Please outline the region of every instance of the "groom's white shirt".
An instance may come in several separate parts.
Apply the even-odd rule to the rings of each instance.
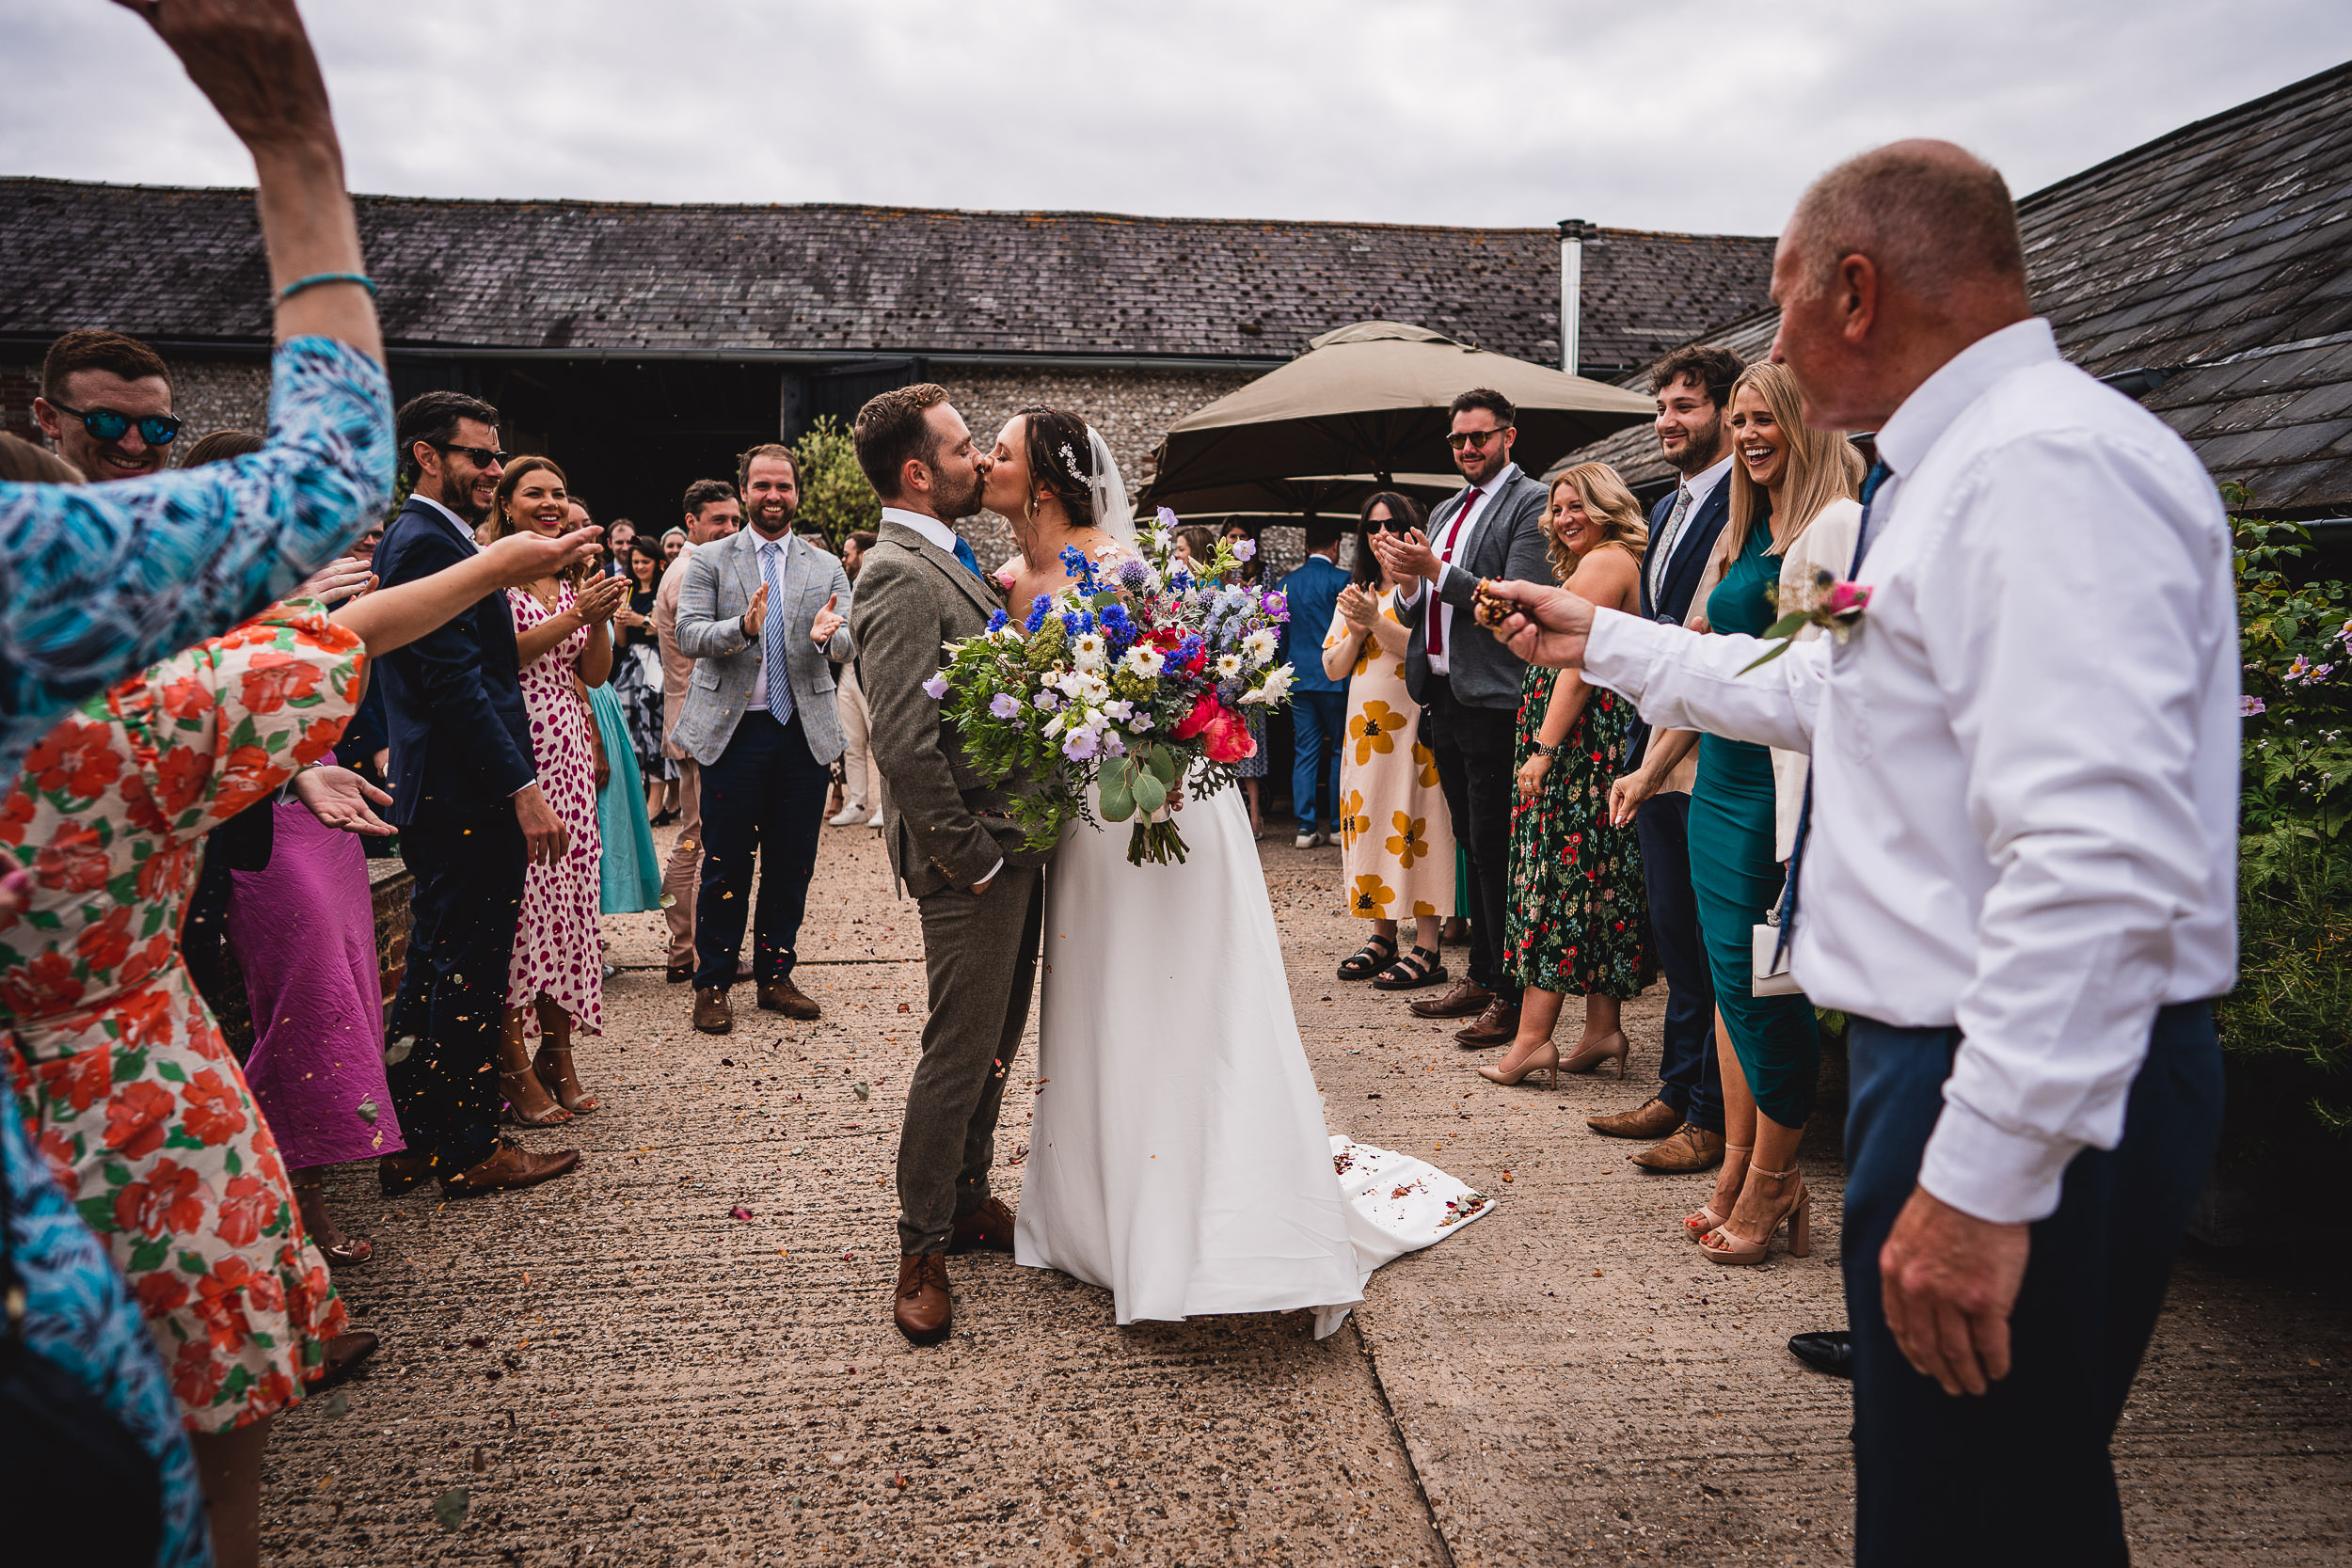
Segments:
[[[2056,1211],[2064,1166],[2082,1147],[2114,1148],[2158,1006],[2218,996],[2234,984],[2239,673],[2230,535],[2214,483],[2185,444],[2155,418],[2060,358],[2047,323],[2035,318],[1981,339],[1923,383],[1879,432],[1878,451],[1892,474],[1876,494],[1860,581],[1875,590],[1863,625],[1846,645],[1815,640],[1745,677],[1738,673],[1766,646],[1742,636],[1700,637],[1605,610],[1597,613],[1584,674],[1633,700],[1645,720],[1813,753],[1814,804],[1792,956],[1795,976],[1815,1003],[1900,1026],[1958,1026],[1963,1037],[1919,1180],[1938,1198],[1990,1222],[2033,1221]]]
[[[957,536],[949,527],[929,515],[884,505],[880,512],[881,520],[899,523],[949,554],[954,554]],[[990,883],[1006,863],[1002,857],[976,885]]]

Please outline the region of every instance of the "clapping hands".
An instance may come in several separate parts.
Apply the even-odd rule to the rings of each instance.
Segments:
[[[811,632],[812,642],[820,650],[828,647],[834,636],[845,624],[844,618],[836,612],[837,594],[829,598],[813,618]]]
[[[592,578],[579,592],[576,600],[576,611],[584,626],[595,626],[605,624],[626,604],[629,584],[627,578],[606,577]]]
[[[1351,584],[1341,591],[1337,603],[1339,611],[1351,627],[1359,631],[1371,631],[1378,619],[1378,600],[1359,585]]]

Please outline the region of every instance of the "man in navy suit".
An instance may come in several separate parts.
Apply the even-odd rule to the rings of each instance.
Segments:
[[[1635,822],[1660,966],[1669,984],[1658,1094],[1635,1111],[1588,1118],[1588,1126],[1606,1135],[1662,1140],[1631,1158],[1646,1168],[1673,1174],[1707,1170],[1722,1163],[1724,1143],[1720,1069],[1712,1031],[1714,998],[1691,879],[1687,832],[1689,785],[1673,775],[1696,737],[1691,731],[1656,736],[1637,721],[1628,755],[1636,775],[1663,781],[1639,806]],[[1662,456],[1683,478],[1653,509],[1640,591],[1640,610],[1645,618],[1681,624],[1728,516],[1732,454],[1724,420],[1732,386],[1744,366],[1728,349],[1691,345],[1670,352],[1649,372]]]
[[[577,1150],[533,1155],[496,1132],[501,1101],[495,1067],[512,951],[529,862],[561,859],[567,835],[540,789],[519,680],[516,635],[505,594],[498,591],[439,628],[377,661],[389,735],[390,822],[399,829],[402,858],[414,877],[407,963],[390,1023],[389,1082],[408,1151],[379,1162],[383,1190],[391,1196],[436,1176],[451,1196],[532,1184],[574,1168]],[[488,510],[503,469],[496,409],[474,398],[439,390],[412,399],[398,412],[396,435],[413,491],[377,546],[374,570],[386,587],[431,575],[477,551],[472,530]]]

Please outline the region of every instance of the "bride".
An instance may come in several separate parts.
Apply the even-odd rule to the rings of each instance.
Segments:
[[[1184,863],[1132,866],[1126,858],[1127,825],[1072,824],[1047,870],[1038,1096],[1014,1236],[1017,1263],[1055,1269],[1114,1291],[1118,1323],[1314,1308],[1318,1338],[1336,1329],[1381,1262],[1440,1239],[1492,1205],[1421,1161],[1329,1137],[1294,1014],[1263,870],[1238,790],[1184,801]],[[1011,520],[1020,553],[1001,577],[1016,621],[1037,596],[1067,586],[1060,552],[1073,545],[1090,558],[1134,553],[1135,529],[1123,485],[1102,436],[1071,413],[1032,406],[1003,427],[986,477],[983,503]]]

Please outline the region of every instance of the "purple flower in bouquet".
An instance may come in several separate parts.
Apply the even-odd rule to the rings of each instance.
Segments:
[[[1065,737],[1062,749],[1065,755],[1073,760],[1087,760],[1094,757],[1098,751],[1098,737],[1092,731],[1082,728],[1070,732]]]
[[[1289,618],[1286,595],[1278,590],[1263,594],[1262,604],[1263,612],[1277,621],[1286,622]]]
[[[1256,544],[1251,540],[1245,538],[1234,542],[1232,547],[1235,558],[1240,562],[1247,562],[1254,559],[1258,552]]]
[[[944,676],[935,676],[922,683],[922,689],[934,700],[944,700],[948,689],[948,684]]]
[[[1059,706],[1060,699],[1056,692],[1049,690],[1040,690],[1033,698],[1034,705],[1041,709],[1050,711]]]
[[[1011,719],[1021,712],[1022,706],[1019,698],[1009,692],[999,692],[992,699],[990,710],[994,717],[1001,719]]]

